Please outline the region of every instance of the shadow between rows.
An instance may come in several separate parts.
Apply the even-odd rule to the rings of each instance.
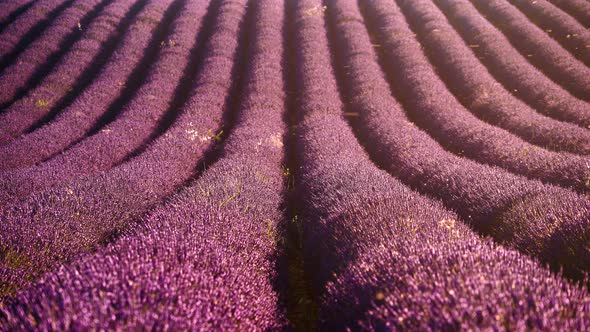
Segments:
[[[11,24],[19,17],[23,14],[35,4],[37,0],[32,0],[34,1],[29,1],[29,2],[22,5],[11,12],[4,20],[0,22],[0,33],[2,33],[6,27],[7,27]]]

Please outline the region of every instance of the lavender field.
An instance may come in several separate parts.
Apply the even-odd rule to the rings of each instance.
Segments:
[[[590,1],[579,0],[0,0],[0,331],[40,330],[275,331],[418,331],[497,330],[590,331]]]

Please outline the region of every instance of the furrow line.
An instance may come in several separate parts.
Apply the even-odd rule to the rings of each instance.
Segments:
[[[43,120],[52,118],[77,97],[80,92],[93,81],[97,73],[104,65],[115,48],[116,43],[123,33],[122,29],[126,29],[144,3],[138,3],[134,0],[113,1],[92,21],[88,27],[83,28],[82,36],[69,49],[47,75],[38,81],[32,81],[25,83],[28,88],[22,97],[10,105],[0,116],[0,143],[6,144],[27,131],[30,127]],[[0,167],[3,171],[7,168]]]
[[[28,9],[34,2],[34,0],[16,0],[12,1],[4,1],[0,3],[0,22],[2,22],[2,25],[10,23],[4,23],[12,21],[15,17],[20,15]]]
[[[573,18],[546,0],[536,0],[534,3],[526,0],[510,0],[512,4],[522,11],[526,15],[541,29],[543,30],[573,54],[576,58],[585,63],[586,66],[590,66],[590,31],[579,23]]]
[[[516,8],[506,1],[496,0],[470,0],[484,18],[496,26],[507,38],[516,50],[522,54],[529,61],[554,81],[569,91],[575,96],[586,101],[590,101],[590,69],[565,50],[542,30],[529,21],[527,17]]]
[[[141,79],[143,83],[120,112],[117,118],[94,135],[86,137],[61,153],[38,165],[11,170],[0,173],[0,208],[36,192],[83,177],[109,170],[124,159],[126,155],[135,149],[155,128],[157,122],[169,109],[178,80],[187,64],[190,51],[194,47],[195,30],[188,30],[201,26],[203,12],[197,12],[195,18],[177,19],[183,0],[168,0],[164,2],[157,0],[151,3],[141,18],[149,25],[157,25],[158,44],[166,37],[175,42],[174,47],[159,48],[156,58],[147,70],[146,77]]]
[[[318,1],[300,1],[297,13],[297,50],[301,121],[297,127],[298,152],[302,167],[298,189],[306,210],[302,219],[305,251],[309,271],[313,271],[313,284],[320,302],[319,330],[388,330],[438,330],[492,328],[516,328],[531,324],[533,328],[583,328],[587,322],[575,313],[587,311],[587,293],[552,275],[536,263],[515,251],[507,250],[481,239],[438,203],[417,194],[373,165],[355,138],[343,117],[341,104],[332,69],[322,13],[325,9],[336,28],[331,38],[358,40],[354,28],[360,28],[369,44],[362,19],[351,1],[326,1],[324,6]],[[373,47],[368,45],[354,49],[354,57],[349,53],[336,53],[355,77]],[[530,307],[525,300],[531,298],[540,303],[552,303],[539,309]],[[381,77],[376,68],[378,76],[358,74],[368,81]],[[561,310],[566,303],[571,306],[563,316]],[[485,311],[471,310],[478,307],[493,308]],[[512,287],[516,284],[520,286],[517,294]],[[498,289],[490,298],[490,289]]]
[[[0,104],[7,104],[24,95],[29,88],[27,82],[42,80],[59,61],[62,57],[82,35],[82,27],[86,28],[104,7],[113,1],[107,0],[81,0],[65,10],[57,17],[52,22],[37,39],[33,42],[17,57],[6,63],[7,67],[0,73]]]
[[[538,112],[559,120],[575,123],[586,128],[590,128],[590,104],[576,98],[564,89],[551,80],[529,62],[517,51],[513,48],[507,38],[490,23],[481,16],[469,1],[465,0],[450,1],[444,0],[434,0],[436,4],[443,12],[455,29],[462,37],[467,45],[471,47],[481,62],[488,68],[489,72],[513,94],[530,105]]]
[[[566,275],[571,278],[581,278],[590,263],[590,257],[584,247],[589,239],[590,203],[587,198],[570,191],[509,173],[499,168],[481,164],[449,153],[407,119],[401,107],[391,95],[390,90],[372,51],[365,50],[371,43],[366,32],[358,33],[347,43],[356,43],[339,49],[347,67],[347,84],[351,110],[355,110],[357,116],[352,123],[374,162],[419,192],[439,199],[450,209],[454,210],[478,232],[491,236],[497,241],[550,264],[556,270],[563,268]],[[369,31],[381,41],[381,49],[387,47],[386,41],[389,36],[398,40],[415,38],[402,30],[404,20],[398,7],[388,1],[374,1],[362,7]],[[380,62],[385,62],[384,54],[380,53]],[[357,49],[365,49],[364,53],[357,53]],[[359,64],[352,67],[356,60]]]
[[[576,19],[582,25],[587,28],[590,28],[590,4],[585,0],[550,0],[551,3],[560,8]]]
[[[204,63],[192,91],[190,100],[184,105],[184,112],[166,134],[162,135],[141,155],[109,171],[87,177],[34,194],[25,200],[4,209],[0,218],[4,219],[0,242],[5,243],[9,251],[20,257],[27,257],[26,261],[30,263],[17,267],[10,265],[10,260],[2,260],[1,279],[8,286],[3,288],[4,294],[24,281],[37,278],[41,272],[55,268],[59,264],[114,240],[136,220],[174,192],[194,175],[196,165],[216,141],[224,112],[236,112],[226,108],[226,100],[232,100],[240,96],[240,91],[229,91],[235,87],[240,87],[243,75],[245,53],[241,52],[248,43],[243,17],[246,11],[246,2],[224,1],[220,5],[207,8],[219,13],[215,19],[211,37],[207,42]],[[187,1],[173,30],[179,54],[177,60],[159,62],[163,67],[159,72],[179,76],[174,70],[187,61],[185,52],[179,52],[188,44],[186,38],[190,35],[192,40],[198,39],[195,27],[207,10],[200,2]],[[119,133],[117,143],[126,138],[125,133]],[[173,48],[164,53],[171,55],[175,53]],[[108,143],[104,149],[116,147]],[[39,235],[30,237],[31,230]],[[201,29],[211,23],[205,21]]]
[[[20,16],[9,26],[4,29],[0,35],[0,69],[3,69],[7,63],[11,61],[42,33],[46,28],[60,13],[73,4],[75,0],[58,0],[56,1],[37,1],[27,10],[25,14]]]
[[[278,222],[282,215],[280,209],[283,185],[281,144],[285,129],[281,117],[284,110],[284,101],[281,77],[281,30],[275,28],[282,23],[281,1],[263,0],[254,3],[254,35],[244,97],[235,130],[225,144],[223,159],[212,166],[194,183],[180,194],[142,220],[139,233],[125,236],[113,245],[46,278],[12,304],[8,315],[9,326],[24,328],[30,327],[26,314],[38,318],[37,324],[55,325],[65,328],[127,328],[140,325],[146,328],[164,326],[173,329],[214,329],[251,331],[284,329],[286,324],[273,282],[276,273],[273,269],[277,255]],[[108,278],[108,295],[98,311],[92,293],[103,286]],[[64,302],[76,304],[59,311],[59,316],[52,315],[51,309]],[[75,313],[81,307],[86,308],[85,320],[76,319]],[[155,289],[150,298],[144,298],[142,289]],[[129,279],[129,265],[137,272]],[[131,289],[126,286],[130,281],[137,286]],[[129,301],[119,303],[121,295]],[[144,310],[145,306],[151,307],[149,313]]]
[[[557,151],[565,151],[585,155],[590,154],[590,131],[572,124],[558,121],[540,114],[526,104],[515,97],[500,84],[494,78],[478,60],[474,54],[448,22],[446,18],[431,1],[418,0],[409,5],[403,6],[408,22],[415,33],[431,63],[441,79],[446,83],[446,88],[450,90],[466,109],[470,111],[480,119],[488,123],[505,129],[527,141],[545,148]]]
[[[399,1],[400,8],[395,4],[391,5],[392,9],[387,18],[382,20],[378,32],[381,36],[379,48],[384,56],[384,69],[394,92],[406,111],[408,118],[418,126],[424,129],[443,146],[458,155],[467,157],[482,163],[503,168],[517,174],[585,192],[589,189],[587,181],[590,176],[590,157],[575,155],[570,153],[550,151],[526,142],[505,130],[483,122],[462,106],[447,88],[439,77],[423,52],[403,13],[409,11],[416,1]],[[390,31],[395,34],[385,34],[384,31]]]
[[[310,275],[314,272],[306,271],[303,247],[303,237],[301,219],[301,213],[304,208],[301,203],[301,198],[296,190],[301,168],[297,150],[299,142],[297,138],[298,112],[298,74],[296,32],[296,13],[297,1],[285,1],[285,18],[283,28],[283,71],[286,94],[286,111],[283,119],[288,126],[288,130],[284,140],[285,165],[284,176],[286,192],[284,204],[284,222],[281,229],[284,235],[282,244],[284,265],[277,266],[279,278],[284,284],[282,296],[286,309],[286,313],[293,331],[317,331],[317,318],[318,310],[316,298],[313,294]]]
[[[149,67],[156,59],[163,42],[168,43],[165,39],[165,25],[159,24],[162,18],[163,12],[154,10],[162,7],[152,1],[147,4],[139,13],[136,19],[132,22],[114,51],[110,59],[100,71],[90,85],[66,108],[58,114],[52,121],[29,133],[24,135],[0,148],[0,168],[7,170],[26,167],[44,161],[84,138],[97,133],[107,124],[113,121],[117,115],[133,97],[140,88],[148,72]]]
[[[15,20],[26,12],[37,0],[17,0],[13,1],[5,1],[0,4],[0,35],[6,27],[11,25]]]

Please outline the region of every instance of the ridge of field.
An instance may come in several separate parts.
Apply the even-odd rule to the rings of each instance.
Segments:
[[[584,0],[87,0],[0,0],[0,330],[253,330],[331,331],[336,330],[587,330],[590,326],[590,105],[590,5]]]

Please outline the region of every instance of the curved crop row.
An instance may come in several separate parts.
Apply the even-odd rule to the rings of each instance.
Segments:
[[[25,7],[33,3],[34,0],[15,0],[13,1],[4,1],[0,3],[0,22],[5,20],[12,15],[13,15],[14,12],[19,10],[20,8]]]
[[[178,29],[181,31],[168,37],[165,43],[174,42],[174,46],[161,47],[155,62],[149,66],[145,80],[128,103],[122,106],[117,118],[98,131],[86,137],[60,154],[39,165],[27,167],[30,163],[25,154],[20,158],[0,160],[0,169],[4,170],[1,188],[7,188],[6,194],[21,197],[29,191],[38,190],[63,181],[109,169],[121,161],[145,141],[157,128],[159,122],[169,109],[173,101],[175,91],[188,61],[193,39],[193,32]],[[173,0],[154,1],[140,17],[148,25],[157,25],[157,30],[166,30],[178,10],[178,3]],[[19,181],[29,183],[28,188],[10,188]],[[57,146],[48,150],[51,151],[65,146]],[[0,198],[0,207],[6,201]],[[25,161],[21,166],[20,161]]]
[[[590,105],[575,97],[551,80],[530,63],[513,47],[505,36],[481,16],[469,1],[465,0],[450,1],[444,0],[435,0],[435,2],[447,17],[453,26],[461,35],[468,45],[472,46],[480,61],[489,69],[490,73],[512,93],[533,107],[539,112],[560,120],[575,123],[586,128],[590,128]]]
[[[562,330],[577,331],[586,330],[588,326],[588,292],[557,278],[538,264],[518,253],[479,239],[465,225],[457,225],[452,220],[433,225],[432,221],[412,220],[376,228],[385,234],[381,242],[364,250],[355,263],[348,266],[346,271],[327,287],[324,314],[326,330],[340,329],[346,323],[359,330],[374,331],[403,330],[439,331],[474,330]],[[383,208],[371,213],[377,221],[389,220],[394,217]]]
[[[521,54],[526,55],[528,60],[536,66],[553,80],[564,87],[574,95],[583,100],[590,101],[590,69],[561,47],[558,43],[529,21],[526,16],[508,2],[496,0],[472,0],[477,9],[489,20],[495,24],[505,35],[512,44]]]
[[[566,12],[570,15],[578,20],[578,22],[587,28],[590,28],[590,4],[585,0],[550,0],[550,2],[557,6]]]
[[[81,0],[81,1],[67,8],[49,24],[40,36],[36,39],[5,68],[0,75],[0,81],[3,87],[0,93],[0,104],[4,104],[9,103],[14,100],[18,93],[26,88],[27,83],[35,79],[42,65],[53,64],[60,59],[56,55],[65,51],[63,49],[68,41],[74,38],[79,38],[82,28],[87,26],[98,12],[110,1],[107,0]]]
[[[446,151],[426,134],[408,121],[401,107],[393,98],[372,51],[366,51],[371,45],[366,32],[359,31],[354,39],[349,38],[350,45],[340,46],[338,52],[346,60],[343,66],[347,66],[346,82],[350,99],[350,108],[359,113],[355,123],[364,142],[370,142],[366,147],[374,159],[386,170],[419,191],[438,198],[481,232],[492,235],[498,241],[549,262],[556,268],[562,265],[569,276],[580,277],[582,271],[589,267],[590,257],[584,248],[589,238],[590,203],[586,198],[567,190],[524,178],[505,171],[456,156]],[[388,1],[373,0],[364,7],[367,18],[383,42],[389,35],[413,39],[413,35],[401,34],[399,29],[405,24],[399,8]],[[381,47],[389,47],[383,43]],[[366,50],[359,54],[360,49]]]
[[[244,92],[236,126],[225,145],[222,159],[206,170],[200,178],[168,202],[141,220],[141,228],[138,234],[125,236],[114,244],[48,276],[10,303],[0,315],[0,324],[19,329],[54,327],[61,329],[92,329],[167,328],[175,330],[276,330],[284,328],[286,322],[273,284],[276,278],[278,222],[283,216],[280,207],[284,185],[282,167],[283,158],[282,140],[286,129],[282,121],[284,106],[281,59],[281,30],[276,28],[283,22],[282,2],[273,0],[254,1],[254,36]],[[96,305],[98,292],[100,292],[100,305]],[[85,313],[83,318],[76,316],[81,310]]]
[[[165,13],[155,9],[160,9],[161,5],[156,2],[147,4],[127,30],[111,57],[88,88],[81,93],[68,107],[63,110],[48,124],[5,145],[0,147],[0,169],[6,170],[30,166],[47,159],[62,151],[81,138],[94,127],[96,123],[113,113],[113,108],[119,108],[125,97],[137,91],[141,74],[149,64],[148,62],[157,53],[163,39],[160,35],[163,29],[160,23]]]
[[[445,17],[431,1],[415,1],[409,6],[404,6],[405,13],[412,28],[416,32],[424,50],[436,67],[437,72],[445,82],[446,86],[465,107],[484,121],[508,130],[514,134],[530,142],[552,150],[565,151],[582,154],[590,154],[590,131],[571,124],[557,121],[541,115],[524,103],[512,95],[500,84],[492,76],[471,51],[458,34],[448,23]]]
[[[35,0],[16,0],[12,1],[3,1],[0,5],[0,34],[6,26],[8,26],[21,15],[25,12],[34,4]]]
[[[239,30],[246,8],[246,1],[227,0],[222,2],[211,36],[207,43],[204,62],[189,99],[183,107],[184,111],[171,128],[151,144],[145,152],[112,170],[88,177],[32,195],[24,201],[4,209],[1,218],[7,221],[0,226],[0,241],[19,257],[24,257],[27,263],[17,269],[4,259],[0,265],[3,269],[1,279],[10,281],[6,285],[18,285],[26,275],[38,276],[38,273],[106,241],[172,193],[192,176],[199,161],[215,140],[214,134],[221,125],[224,102],[228,97],[233,78],[232,66],[239,66],[235,61],[241,54],[237,54]],[[196,34],[195,30],[206,9],[200,2],[187,1],[172,35],[179,44],[179,58],[174,61],[157,62],[167,74],[180,65],[187,62],[187,55],[180,51],[189,41],[188,37]],[[172,47],[161,60],[170,59],[175,52]],[[102,153],[107,153],[115,146],[104,144]],[[130,133],[135,132],[136,123],[129,123]],[[114,143],[123,144],[124,135]],[[98,153],[91,158],[102,157]],[[55,230],[67,232],[56,234]],[[199,49],[203,45],[193,45]],[[38,235],[32,236],[31,231]]]
[[[542,29],[580,60],[590,67],[590,31],[581,25],[572,17],[562,12],[547,0],[538,0],[534,3],[526,0],[511,0],[511,3],[518,8]]]
[[[6,307],[0,308],[0,324],[19,330],[84,330],[93,329],[116,330],[164,330],[187,331],[198,327],[205,331],[216,330],[261,331],[265,328],[275,330],[284,325],[281,313],[276,311],[273,290],[264,279],[272,273],[272,266],[265,255],[268,249],[268,244],[260,240],[261,232],[256,227],[245,228],[252,221],[239,215],[221,213],[214,208],[188,203],[180,211],[172,207],[144,221],[150,225],[133,236],[128,236],[91,257],[86,257],[47,276],[32,289],[22,293]]]
[[[384,67],[391,80],[394,89],[400,96],[409,118],[425,129],[443,145],[459,155],[463,155],[480,162],[501,167],[518,174],[567,187],[571,187],[583,192],[588,190],[587,181],[590,177],[590,158],[562,152],[553,152],[528,143],[504,130],[481,121],[459,103],[440,79],[424,54],[419,43],[400,12],[391,15],[378,27],[383,31],[395,31],[395,35],[391,34],[382,34],[380,39],[381,49],[384,55]],[[409,11],[416,3],[408,1],[399,1],[403,10]]]
[[[112,46],[107,43],[119,34],[118,25],[125,23],[125,15],[129,12],[135,1],[131,0],[115,1],[108,5],[92,22],[88,27],[84,28],[82,37],[75,42],[70,49],[41,81],[36,83],[35,87],[27,92],[23,98],[17,100],[0,115],[0,143],[5,144],[23,133],[30,127],[53,111],[54,107],[59,107],[63,100],[80,82],[88,79],[84,74],[87,69],[97,57],[108,58],[108,54],[102,54],[101,49]]]
[[[303,222],[304,249],[313,286],[320,297],[319,330],[430,330],[522,328],[527,326],[541,329],[582,328],[588,324],[587,292],[566,283],[521,254],[495,246],[488,241],[480,239],[439,204],[415,193],[372,164],[342,117],[342,107],[331,68],[322,12],[325,7],[336,24],[335,36],[342,40],[357,40],[358,29],[365,33],[362,19],[351,1],[327,1],[327,8],[314,0],[298,2],[296,13],[299,105],[303,120],[296,126],[298,154],[301,164],[298,188],[304,209]],[[347,69],[369,81],[373,79],[372,70],[363,75],[361,68],[372,48],[364,45],[347,54],[338,53],[342,58],[347,57]],[[379,91],[364,90],[365,96]],[[380,94],[371,95],[378,101]],[[534,306],[529,301],[543,305]]]
[[[0,34],[0,68],[4,68],[6,62],[13,58],[19,52],[27,46],[49,23],[56,16],[74,2],[74,0],[58,0],[56,1],[36,1],[27,12],[27,15],[22,15],[17,19]]]

